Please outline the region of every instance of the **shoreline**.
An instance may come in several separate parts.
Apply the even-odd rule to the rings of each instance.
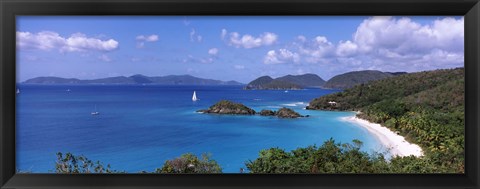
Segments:
[[[339,119],[346,122],[353,123],[367,129],[371,133],[389,150],[388,152],[392,157],[396,156],[400,156],[400,157],[413,155],[417,157],[420,157],[424,155],[421,147],[416,144],[410,143],[402,136],[397,134],[391,130],[379,124],[370,122],[366,120],[358,118],[355,116],[350,116],[346,117],[343,117]]]

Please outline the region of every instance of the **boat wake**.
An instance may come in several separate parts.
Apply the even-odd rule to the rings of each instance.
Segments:
[[[282,104],[282,106],[288,106],[293,107],[300,106],[304,106],[307,104],[304,102],[296,102],[292,103]]]

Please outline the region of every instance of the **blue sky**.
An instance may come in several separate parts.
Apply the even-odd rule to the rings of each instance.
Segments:
[[[140,74],[151,76],[180,75],[187,74],[199,77],[223,80],[234,80],[246,83],[260,76],[266,75],[277,77],[289,74],[295,75],[309,73],[315,73],[326,80],[335,75],[351,71],[370,69],[385,71],[404,71],[411,72],[444,68],[462,67],[464,52],[463,17],[444,17],[440,16],[422,17],[331,17],[319,16],[269,17],[183,16],[156,16],[152,17],[136,16],[82,16],[19,16],[17,20],[17,80],[21,81],[40,76],[53,76],[71,78],[89,79]]]

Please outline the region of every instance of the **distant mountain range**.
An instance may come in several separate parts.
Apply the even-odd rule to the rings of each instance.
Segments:
[[[248,90],[255,89],[260,90],[264,89],[271,90],[290,90],[301,89],[309,87],[331,88],[334,89],[343,89],[350,88],[356,85],[366,83],[372,81],[383,79],[400,75],[406,74],[408,72],[384,72],[373,70],[365,70],[363,71],[355,71],[342,74],[334,76],[330,80],[326,81],[322,79],[322,78],[315,74],[293,75],[288,75],[274,79],[269,76],[263,76],[256,79],[247,84],[247,86],[243,88]]]
[[[256,89],[267,89],[286,90],[290,90],[301,89],[307,87],[321,87],[326,83],[323,79],[317,75],[313,74],[305,74],[303,75],[288,75],[274,79],[269,76],[263,76],[256,79],[247,84],[247,86],[243,88],[249,90]]]
[[[209,79],[200,78],[189,75],[174,75],[164,76],[150,77],[138,74],[128,77],[122,76],[97,79],[89,80],[83,80],[72,78],[48,77],[38,77],[27,80],[22,83],[29,84],[146,84],[169,85],[243,85],[242,83],[235,81],[224,81]]]
[[[275,78],[275,79],[269,76],[262,76],[248,83],[244,88],[248,90],[294,90],[308,88],[321,88],[344,89],[350,88],[356,85],[373,81],[405,74],[408,72],[384,72],[373,70],[365,70],[363,71],[355,71],[337,75],[326,81],[317,75],[315,74],[291,75]],[[74,78],[48,77],[38,77],[27,80],[22,83],[29,84],[135,84],[180,85],[245,85],[236,81],[225,81],[200,78],[189,75],[174,75],[150,77],[138,74],[128,77],[124,76],[112,77],[89,80],[82,80]]]

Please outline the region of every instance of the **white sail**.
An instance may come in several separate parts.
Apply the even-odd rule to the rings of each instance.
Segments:
[[[192,101],[197,101],[198,100],[196,96],[196,91],[193,92]]]
[[[95,106],[95,111],[90,113],[92,114],[90,115],[98,115],[99,113],[97,110],[96,104]]]
[[[16,92],[18,95],[20,92],[20,90],[18,88]]]

